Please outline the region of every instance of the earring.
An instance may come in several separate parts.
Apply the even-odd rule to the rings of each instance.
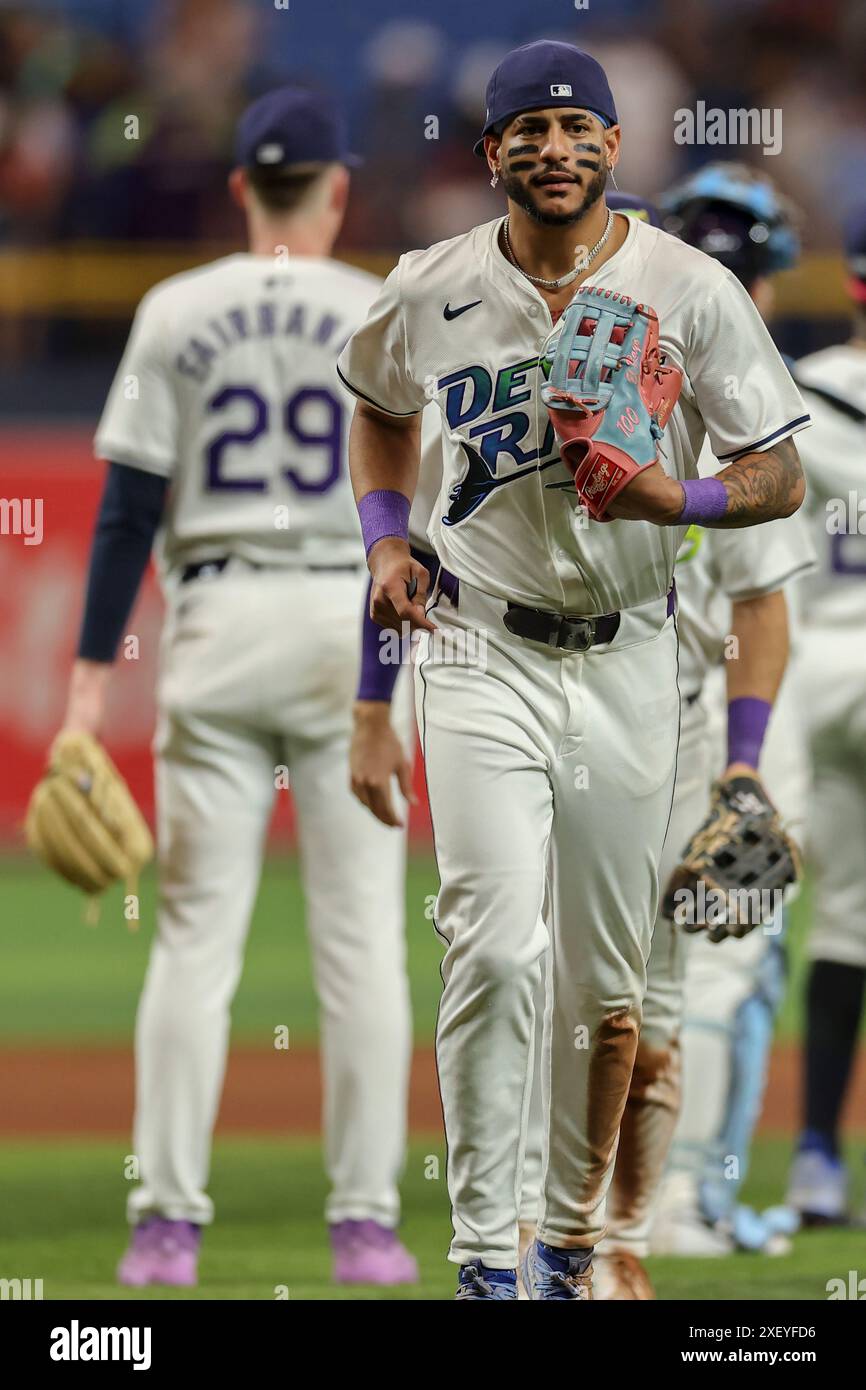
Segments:
[[[610,177],[613,184],[614,189],[618,192],[618,186],[616,181],[614,169],[611,168],[609,171]]]
[[[490,180],[490,185],[493,189],[497,186],[499,179],[499,170],[498,166],[494,168],[492,176]]]

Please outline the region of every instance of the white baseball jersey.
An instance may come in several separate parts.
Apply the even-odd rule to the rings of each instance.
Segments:
[[[260,563],[297,565],[313,559],[335,565],[363,561],[363,545],[347,467],[347,444],[353,401],[338,380],[334,363],[347,339],[363,320],[382,283],[373,276],[326,258],[294,257],[283,265],[270,256],[240,253],[157,284],[142,300],[97,432],[98,456],[165,476],[172,484],[160,547],[166,568],[232,553]]]
[[[359,396],[391,414],[415,414],[435,397],[443,420],[443,483],[430,532],[441,562],[457,576],[494,596],[559,612],[598,614],[649,602],[668,592],[682,529],[629,521],[591,522],[581,508],[539,391],[544,379],[540,361],[551,353],[555,332],[547,303],[499,249],[500,218],[454,239],[405,255],[386,281],[365,325],[354,335],[337,365],[345,383]],[[625,242],[589,282],[651,304],[659,316],[661,346],[684,372],[684,386],[661,441],[666,469],[677,478],[693,477],[705,433],[716,456],[726,462],[754,449],[765,448],[809,423],[806,408],[752,301],[734,276],[712,259],[659,230],[629,218]]]
[[[676,576],[679,614],[678,629],[680,641],[679,684],[683,696],[698,695],[710,670],[723,662],[725,643],[730,630],[731,602],[774,593],[796,576],[815,569],[815,552],[806,526],[799,513],[754,527],[728,530],[691,526],[685,534],[677,557]],[[720,467],[706,446],[698,462],[701,476],[709,476]]]
[[[866,620],[866,490],[863,461],[866,450],[866,422],[845,411],[844,404],[866,413],[866,350],[843,343],[812,354],[796,364],[796,375],[803,384],[825,390],[842,404],[836,405],[807,390],[805,395],[815,425],[803,439],[802,457],[808,485],[805,505],[819,559],[819,573],[801,588],[807,621],[861,631]]]

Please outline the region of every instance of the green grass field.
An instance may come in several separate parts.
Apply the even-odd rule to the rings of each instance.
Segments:
[[[0,861],[0,961],[0,1046],[55,1042],[116,1044],[129,1039],[153,927],[155,880],[150,872],[140,886],[141,922],[135,932],[123,918],[123,895],[119,887],[106,895],[98,925],[85,926],[81,896],[35,866],[20,860]],[[233,1037],[237,1042],[271,1044],[269,1025],[275,1017],[288,1022],[293,1046],[316,1041],[316,1009],[304,923],[303,903],[295,859],[269,860],[262,882],[247,949],[244,974],[233,1009]],[[416,1037],[431,1040],[440,988],[438,969],[443,947],[424,911],[438,884],[433,860],[425,857],[412,862],[407,883],[408,936]]]
[[[273,1299],[281,1287],[294,1299],[365,1298],[450,1298],[455,1274],[445,1259],[449,1228],[442,1139],[414,1139],[404,1180],[404,1237],[421,1261],[423,1283],[408,1291],[336,1290],[329,1283],[329,1258],[322,1216],[325,1186],[317,1144],[270,1138],[221,1139],[215,1147],[212,1188],[218,1216],[205,1240],[200,1288],[175,1298]],[[108,896],[99,926],[83,925],[81,899],[29,864],[13,860],[0,863],[0,960],[0,1065],[3,1045],[128,1046],[152,927],[154,879],[142,884],[142,923],[137,933],[127,931],[119,892]],[[129,1142],[82,1139],[4,1142],[0,1148],[0,1277],[43,1278],[46,1298],[108,1299],[119,1296],[112,1275],[125,1238],[123,1209],[127,1186],[121,1170]],[[290,859],[272,859],[264,876],[234,1015],[234,1040],[270,1046],[269,1020],[287,1018],[294,1044],[315,1041],[316,1021],[296,864]],[[793,1254],[776,1260],[742,1255],[726,1261],[654,1260],[651,1268],[661,1297],[694,1299],[822,1299],[827,1281],[863,1266],[863,1231],[806,1233],[796,1238]],[[429,920],[429,902],[437,887],[433,861],[418,857],[411,866],[407,890],[409,955],[417,1039],[430,1043],[438,998],[441,946]],[[760,1207],[781,1200],[791,1140],[764,1138],[759,1142],[745,1198]],[[807,895],[795,908],[789,946],[792,969],[788,997],[779,1024],[780,1037],[797,1036]],[[425,1177],[428,1155],[439,1158],[439,1179]],[[123,1296],[165,1297],[163,1292]]]
[[[81,896],[38,868],[21,860],[0,861],[0,958],[4,964],[0,981],[0,1045],[64,1041],[113,1044],[129,1038],[153,925],[155,880],[150,873],[141,884],[141,923],[133,933],[124,919],[121,889],[106,895],[98,926],[84,926]],[[266,866],[248,944],[244,974],[233,1011],[233,1037],[240,1042],[271,1041],[266,1032],[270,1019],[287,1019],[294,1044],[315,1041],[316,1015],[297,866],[293,858],[274,859]],[[428,914],[437,885],[435,865],[430,857],[420,856],[411,861],[407,885],[408,946],[416,1038],[430,1042],[440,990],[439,967],[443,948]],[[802,942],[808,919],[808,891],[794,904],[789,935],[790,985],[778,1028],[779,1037],[790,1038],[798,1033],[802,970]]]
[[[329,1283],[330,1260],[321,1213],[325,1190],[317,1145],[265,1140],[222,1141],[216,1146],[212,1187],[218,1218],[204,1238],[200,1287],[192,1291],[118,1291],[112,1276],[124,1239],[122,1209],[126,1185],[122,1177],[123,1145],[85,1142],[55,1146],[28,1144],[5,1145],[0,1153],[0,1186],[5,1193],[1,1276],[43,1279],[45,1299],[173,1298],[178,1299],[273,1299],[279,1296],[303,1300],[376,1298],[447,1299],[453,1296],[455,1272],[445,1259],[449,1230],[442,1144],[438,1137],[412,1144],[404,1181],[404,1237],[421,1262],[422,1284],[408,1290],[337,1289]],[[827,1281],[863,1266],[864,1232],[808,1232],[797,1237],[791,1255],[773,1259],[742,1254],[722,1261],[657,1259],[648,1262],[661,1299],[824,1299]],[[786,1142],[763,1140],[759,1147],[750,1186],[750,1197],[761,1206],[775,1200],[789,1150]],[[430,1154],[440,1158],[439,1180],[425,1178]]]

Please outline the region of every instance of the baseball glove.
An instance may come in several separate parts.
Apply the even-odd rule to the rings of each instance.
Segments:
[[[772,918],[785,888],[799,879],[801,871],[800,851],[785,830],[757,775],[739,774],[714,783],[709,815],[684,850],[681,862],[673,872],[663,895],[662,914],[692,934],[706,929],[710,940],[718,943],[728,936],[741,937]]]
[[[115,881],[122,879],[133,885],[140,870],[154,855],[151,835],[125,781],[100,743],[88,733],[61,732],[52,745],[47,772],[34,790],[28,808],[25,829],[28,845],[51,869],[91,896],[100,893]]]
[[[658,345],[659,323],[655,310],[619,293],[598,287],[581,287],[563,314],[549,377],[541,392],[560,442],[562,458],[574,476],[577,493],[592,518],[604,522],[609,505],[640,471],[658,461],[658,443],[682,387],[682,371],[668,364]]]

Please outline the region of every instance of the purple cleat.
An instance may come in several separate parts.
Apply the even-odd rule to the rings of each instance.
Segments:
[[[172,1221],[153,1215],[134,1227],[129,1245],[118,1266],[117,1277],[121,1286],[140,1287],[155,1284],[182,1287],[194,1287],[197,1283],[197,1265],[201,1233],[200,1227],[185,1221]]]
[[[416,1260],[404,1247],[393,1230],[369,1220],[345,1220],[329,1227],[334,1259],[333,1279],[336,1284],[351,1284],[397,1285],[417,1283],[419,1278]]]

